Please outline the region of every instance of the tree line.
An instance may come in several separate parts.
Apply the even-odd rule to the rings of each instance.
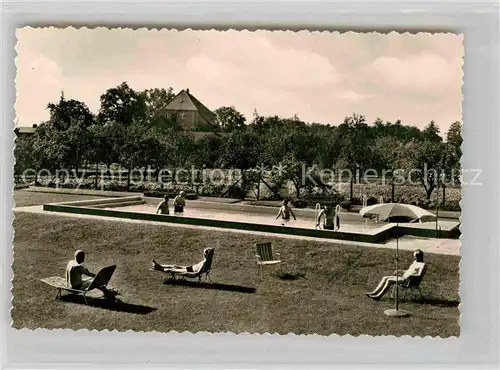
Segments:
[[[158,171],[163,168],[188,168],[192,166],[211,168],[235,168],[241,171],[244,184],[252,169],[258,166],[266,168],[281,166],[280,181],[288,180],[294,184],[297,198],[301,196],[301,189],[308,185],[303,182],[303,167],[315,166],[314,177],[322,169],[347,169],[353,173],[371,171],[379,175],[384,171],[402,170],[410,176],[424,187],[428,200],[436,187],[453,181],[459,185],[461,148],[461,122],[453,122],[443,138],[436,123],[432,120],[422,129],[404,124],[399,120],[390,123],[379,118],[370,125],[362,114],[355,113],[337,124],[306,123],[298,117],[261,116],[256,110],[249,121],[231,105],[216,109],[214,127],[203,127],[204,132],[186,131],[182,125],[163,114],[164,107],[175,95],[173,89],[156,88],[136,92],[125,81],[118,86],[109,89],[100,96],[100,110],[95,115],[84,102],[66,98],[62,92],[59,102],[49,103],[47,107],[50,113],[48,121],[38,124],[33,135],[16,139],[15,173],[21,173],[28,168],[37,169],[46,168],[54,171],[59,168],[70,168],[79,170],[100,164],[110,165],[116,163],[129,170],[148,166]],[[424,169],[434,169],[440,174],[425,172]],[[353,180],[351,176],[351,199]]]

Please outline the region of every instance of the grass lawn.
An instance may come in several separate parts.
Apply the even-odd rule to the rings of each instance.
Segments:
[[[37,192],[26,190],[14,190],[14,200],[15,202],[14,207],[21,207],[39,205],[46,203],[54,203],[70,201],[86,200],[104,198],[103,196],[79,195],[65,194],[49,193]]]
[[[394,306],[394,301],[387,297],[377,303],[365,296],[364,292],[372,290],[384,274],[390,274],[394,269],[394,251],[279,238],[265,238],[255,235],[110,221],[50,216],[18,212],[15,218],[13,301],[12,319],[14,328],[60,328],[109,330],[160,331],[259,332],[309,334],[346,334],[434,336],[459,336],[458,286],[459,282],[459,256],[426,255],[429,268],[422,287],[428,302],[401,303],[401,307],[413,313],[409,318],[391,318],[384,315],[383,311]],[[111,264],[118,266],[110,284],[122,293],[122,303],[110,305],[97,298],[87,306],[79,299],[68,296],[62,300],[55,300],[56,290],[41,282],[40,278],[64,274],[66,264],[77,248],[87,252],[86,266],[94,271]],[[216,247],[211,277],[215,285],[179,284],[164,283],[166,275],[148,270],[153,257],[162,263],[191,264],[200,260],[203,247]],[[261,276],[257,275],[253,243],[270,239],[284,262],[278,267],[267,268]],[[15,197],[28,203],[38,202],[38,195],[30,194],[28,199],[19,191]],[[411,261],[411,252],[402,251],[401,262],[405,268]],[[285,273],[299,277],[294,280],[283,280],[278,277]],[[54,194],[43,194],[53,201]],[[71,199],[64,196],[60,200]]]

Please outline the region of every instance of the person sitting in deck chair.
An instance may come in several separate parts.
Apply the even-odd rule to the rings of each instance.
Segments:
[[[424,259],[424,253],[419,248],[413,253],[414,257],[414,261],[413,262],[400,278],[398,278],[398,282],[403,282],[413,276],[419,276],[422,272],[425,266]],[[365,294],[369,297],[375,300],[379,300],[389,289],[392,285],[396,284],[396,276],[384,276],[374,291]],[[399,273],[399,271],[395,271],[395,275]]]
[[[152,263],[152,269],[160,271],[167,272],[186,273],[184,272],[192,273],[196,273],[200,271],[205,263],[208,255],[208,251],[212,248],[205,248],[203,252],[204,258],[203,260],[196,264],[191,265],[187,266],[163,264],[164,265],[157,263],[153,258]]]
[[[77,250],[74,255],[75,259],[68,262],[66,270],[66,280],[67,286],[76,289],[81,290],[85,290],[90,287],[96,275],[91,272],[83,265],[85,258],[85,252],[81,250]],[[113,298],[119,294],[116,290],[107,288],[103,286],[101,287],[95,287],[102,291],[106,298]],[[84,277],[85,274],[88,277]]]
[[[290,216],[291,214],[296,221],[296,217],[293,212],[291,208],[287,199],[286,198],[283,202],[278,214],[276,218],[277,220],[281,215],[282,219],[282,226],[286,222],[290,221]]]

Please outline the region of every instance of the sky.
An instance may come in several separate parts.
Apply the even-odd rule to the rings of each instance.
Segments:
[[[94,113],[99,110],[101,94],[125,81],[135,90],[172,87],[176,93],[189,87],[191,93],[212,110],[224,106],[233,106],[250,120],[255,109],[260,115],[299,116],[303,121],[337,125],[347,116],[357,113],[364,115],[369,123],[378,118],[393,122],[399,119],[405,124],[422,128],[434,119],[444,135],[452,122],[462,120],[462,88],[463,36],[453,34],[399,34],[318,32],[264,31],[200,31],[107,29],[37,28],[26,27],[17,30],[16,123],[20,126],[30,126],[48,119],[47,103],[58,101],[62,90],[66,97],[84,101]]]

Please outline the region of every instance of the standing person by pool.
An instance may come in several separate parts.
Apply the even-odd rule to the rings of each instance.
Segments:
[[[323,229],[328,230],[334,230],[335,228],[335,224],[334,220],[335,214],[334,209],[329,204],[325,204],[325,206],[323,210],[319,213],[317,220],[316,226],[317,228],[320,224],[321,218],[324,217]]]
[[[339,205],[337,205],[335,211],[335,222],[336,228],[334,228],[338,231],[340,228],[340,214],[341,206]]]
[[[295,221],[296,219],[296,218],[291,208],[288,204],[288,200],[285,199],[283,202],[278,214],[276,218],[277,220],[281,215],[282,219],[282,224],[283,226],[285,221],[286,222],[290,221],[290,215],[292,215]]]
[[[159,213],[165,215],[169,215],[169,204],[168,206],[169,198],[167,194],[166,196],[165,194],[164,199],[158,206],[156,212],[157,215]]]
[[[174,199],[174,213],[183,213],[185,205],[184,191],[180,191],[179,195],[177,195]]]

